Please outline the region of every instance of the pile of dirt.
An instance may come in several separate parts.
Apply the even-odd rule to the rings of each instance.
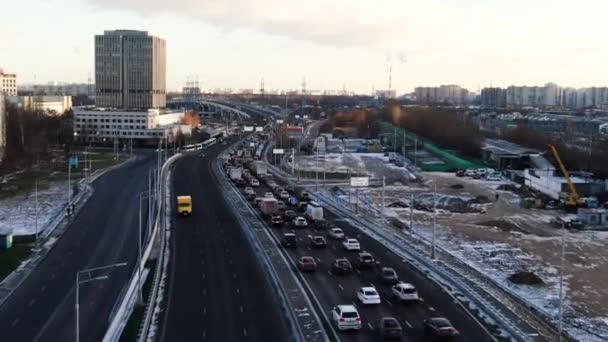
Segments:
[[[537,275],[533,272],[525,271],[520,271],[510,275],[508,279],[514,284],[525,285],[532,285],[536,286],[544,284],[543,280]]]
[[[476,224],[478,225],[492,227],[496,227],[502,230],[503,231],[520,231],[520,228],[516,225],[511,222],[503,220],[489,220],[487,221],[477,222]]]
[[[451,187],[449,188],[456,189],[462,189],[465,187],[461,184],[453,184],[449,186]]]

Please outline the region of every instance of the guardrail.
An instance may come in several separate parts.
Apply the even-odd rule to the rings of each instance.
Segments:
[[[137,286],[145,282],[138,280],[140,273],[138,267],[143,267],[147,261],[151,253],[157,235],[161,227],[165,227],[162,223],[164,198],[165,193],[164,186],[161,186],[161,192],[158,197],[158,206],[154,221],[154,227],[147,241],[142,256],[140,263],[133,271],[123,296],[117,300],[119,304],[114,311],[114,315],[110,319],[111,322],[103,339],[104,342],[115,342],[119,340],[123,330],[127,323],[132,313],[137,300],[138,290]],[[164,235],[161,230],[161,251],[159,257],[159,261],[155,270],[153,286],[150,298],[155,298],[158,291],[158,284],[161,273],[159,271],[161,267],[164,255]],[[155,301],[150,300],[147,307],[140,335],[147,336],[147,332],[150,325],[151,318],[151,314]],[[181,157],[181,154],[176,154],[167,160],[162,166],[160,179],[165,180],[167,175],[167,171],[174,161]],[[164,185],[164,180],[160,183]]]

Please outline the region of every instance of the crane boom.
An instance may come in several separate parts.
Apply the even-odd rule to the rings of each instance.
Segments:
[[[580,198],[572,181],[571,178],[562,161],[555,146],[550,144],[548,146],[550,147],[555,158],[563,174],[567,181],[568,186],[570,191],[569,202],[576,205],[579,202]]]

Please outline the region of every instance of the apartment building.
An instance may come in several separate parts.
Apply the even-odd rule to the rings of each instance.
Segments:
[[[0,69],[0,93],[3,93],[8,96],[16,96],[17,94],[17,87],[16,74],[13,74],[5,73],[3,69],[1,67]]]
[[[416,101],[419,103],[446,103],[459,105],[468,103],[470,98],[470,92],[467,90],[457,85],[442,85],[438,87],[416,87],[415,90]]]

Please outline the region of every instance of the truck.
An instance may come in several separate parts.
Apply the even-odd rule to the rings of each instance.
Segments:
[[[259,176],[260,175],[265,175],[268,173],[267,166],[263,161],[254,161],[252,165],[252,169],[255,174]]]
[[[313,221],[319,221],[323,220],[323,207],[316,202],[312,201],[311,200],[306,207],[306,211],[305,213],[306,217]]]
[[[231,168],[229,172],[229,176],[231,180],[235,181],[242,178],[242,168]]]
[[[192,213],[192,200],[190,195],[179,195],[181,196],[177,196],[177,210],[178,214],[184,216],[193,214]]]
[[[267,217],[273,214],[278,214],[279,211],[278,206],[278,202],[276,198],[263,198],[260,203],[260,208],[263,215],[263,216]]]

